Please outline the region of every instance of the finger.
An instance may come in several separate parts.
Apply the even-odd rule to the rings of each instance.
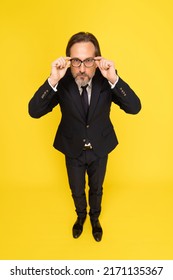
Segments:
[[[112,65],[113,67],[113,62],[108,60],[103,60],[102,63],[101,67],[105,70],[108,70]]]
[[[104,69],[107,70],[109,69],[111,65],[109,61],[105,61],[103,64]]]
[[[65,58],[66,64],[67,69],[71,64],[71,60],[70,62],[71,58],[72,57],[67,57]]]
[[[61,63],[61,58],[59,58],[52,63],[52,67],[59,68],[61,66],[62,62]]]
[[[105,70],[107,68],[106,64],[106,60],[104,58],[100,57],[98,57],[97,61],[99,64],[99,68],[103,70]]]
[[[69,67],[71,63],[70,59],[72,58],[70,57],[63,57],[62,56],[61,61],[62,68],[68,68]]]
[[[65,60],[68,61],[72,58],[70,57],[65,57]]]
[[[94,60],[97,66],[100,68],[100,62],[102,59],[102,57],[100,56],[98,56],[94,58]]]
[[[99,61],[103,59],[101,56],[98,56],[94,58],[95,61]]]
[[[61,57],[59,58],[52,63],[52,66],[58,68],[58,69],[62,69],[66,67],[68,62],[69,62],[69,59],[71,58],[67,57]]]
[[[102,70],[106,70],[107,68],[106,64],[106,60],[105,59],[101,59],[103,60],[100,60],[99,65],[100,63],[100,67]]]

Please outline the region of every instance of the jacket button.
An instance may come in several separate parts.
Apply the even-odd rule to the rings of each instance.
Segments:
[[[86,125],[86,128],[89,128],[89,125]]]

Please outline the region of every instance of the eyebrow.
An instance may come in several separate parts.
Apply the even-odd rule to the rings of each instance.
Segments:
[[[76,59],[82,62],[86,60],[91,59],[95,60],[94,57],[89,57],[83,60],[80,59],[76,57],[74,57],[70,59],[70,61],[74,59]]]

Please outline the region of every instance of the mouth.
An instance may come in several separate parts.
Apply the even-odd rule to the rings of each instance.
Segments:
[[[86,77],[87,76],[86,73],[78,73],[77,76],[81,76]]]
[[[78,73],[76,76],[76,78],[82,78],[80,79],[89,78],[87,74],[85,73]]]

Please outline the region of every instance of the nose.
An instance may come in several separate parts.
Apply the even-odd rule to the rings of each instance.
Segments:
[[[84,63],[81,63],[80,68],[80,70],[82,73],[85,72],[85,67]]]

